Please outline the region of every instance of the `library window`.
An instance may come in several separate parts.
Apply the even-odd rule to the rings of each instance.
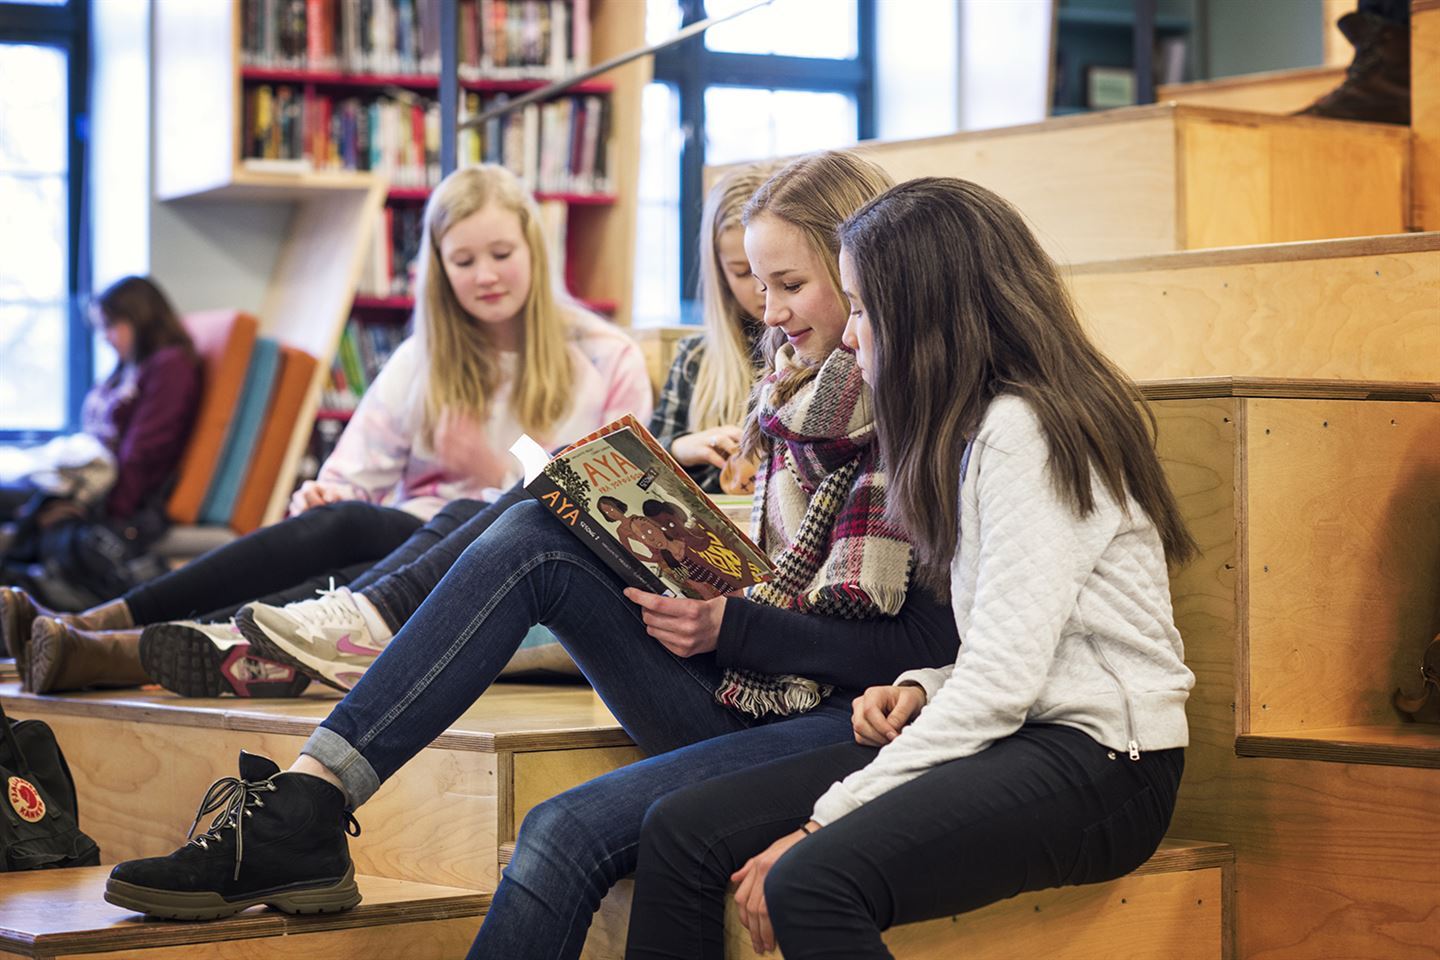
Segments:
[[[698,321],[698,305],[694,300],[698,278],[697,235],[703,199],[703,167],[773,156],[789,156],[813,150],[840,147],[874,136],[874,0],[774,0],[771,4],[710,28],[705,34],[656,55],[653,80],[643,98],[635,315],[638,325]],[[648,0],[647,41],[654,43],[707,16],[722,16],[741,8],[750,0]]]
[[[76,304],[78,225],[74,125],[80,81],[71,52],[78,48],[80,11],[53,5],[0,3],[0,435],[9,438],[42,437],[65,430],[75,422],[81,397],[89,384],[89,334]]]

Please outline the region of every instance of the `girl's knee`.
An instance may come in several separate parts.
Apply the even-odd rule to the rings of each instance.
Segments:
[[[685,790],[670,793],[651,804],[644,817],[641,833],[641,847],[646,855],[657,855],[669,862],[680,860],[694,862],[703,859],[707,842],[702,834],[708,822]]]

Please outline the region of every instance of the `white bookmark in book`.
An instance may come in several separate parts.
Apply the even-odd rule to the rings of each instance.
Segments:
[[[528,435],[522,434],[510,448],[510,452],[521,463],[525,485],[528,486],[544,469],[552,458],[548,452],[536,441]]]

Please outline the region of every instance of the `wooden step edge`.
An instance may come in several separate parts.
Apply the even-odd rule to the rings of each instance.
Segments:
[[[358,907],[340,913],[294,916],[263,908],[253,908],[228,919],[200,922],[151,920],[103,901],[103,891],[111,866],[5,875],[0,881],[0,950],[35,957],[135,950],[288,936],[399,924],[483,917],[491,902],[491,893],[371,876],[356,877],[364,898]],[[90,929],[65,930],[66,926],[90,926]]]
[[[1137,386],[1146,400],[1205,399],[1224,397],[1427,402],[1440,401],[1440,383],[1427,382],[1423,383],[1283,378],[1220,377],[1200,377],[1175,379],[1138,381]]]
[[[1303,760],[1366,765],[1440,769],[1440,725],[1396,722],[1390,725],[1371,725],[1328,728],[1269,734],[1243,734],[1237,737],[1235,749],[1238,757]]]
[[[1347,68],[1342,65],[1284,69],[1250,73],[1207,80],[1200,80],[1181,83],[1158,85],[1156,89],[1157,100],[1164,103],[1174,97],[1200,92],[1236,89],[1314,79],[1318,80],[1328,78],[1343,79]]]
[[[510,840],[499,844],[497,850],[497,858],[501,869],[510,863],[516,848],[516,841]]]
[[[1440,251],[1440,231],[1423,232],[1209,248],[1140,256],[1078,262],[1062,265],[1062,273],[1079,276],[1191,269],[1264,263],[1278,263],[1360,257],[1417,254]]]
[[[144,723],[308,737],[324,718],[320,715],[289,715],[281,713],[247,712],[238,699],[208,701],[202,706],[193,701],[178,700],[172,705],[160,700],[126,698],[124,690],[106,694],[38,695],[21,691],[17,682],[0,683],[0,703],[24,716],[65,715]],[[556,751],[633,745],[633,741],[616,722],[564,728],[506,731],[487,731],[450,728],[430,744],[431,748],[487,753]],[[335,701],[306,700],[300,710],[316,703],[325,714]]]

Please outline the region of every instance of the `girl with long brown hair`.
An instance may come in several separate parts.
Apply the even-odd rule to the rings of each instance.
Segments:
[[[1171,614],[1166,564],[1186,561],[1195,549],[1161,471],[1139,394],[1086,338],[1057,271],[1013,207],[986,189],[952,178],[905,182],[856,212],[841,226],[840,268],[852,310],[845,336],[874,392],[879,449],[890,470],[888,513],[915,542],[919,581],[948,591],[962,645],[953,666],[909,670],[854,699],[853,740],[690,787],[652,807],[642,834],[628,957],[723,957],[723,902],[729,882],[756,950],[780,947],[787,958],[888,957],[880,932],[895,924],[958,914],[1023,891],[1113,879],[1141,865],[1160,844],[1173,809],[1188,736],[1183,703],[1193,682]]]

